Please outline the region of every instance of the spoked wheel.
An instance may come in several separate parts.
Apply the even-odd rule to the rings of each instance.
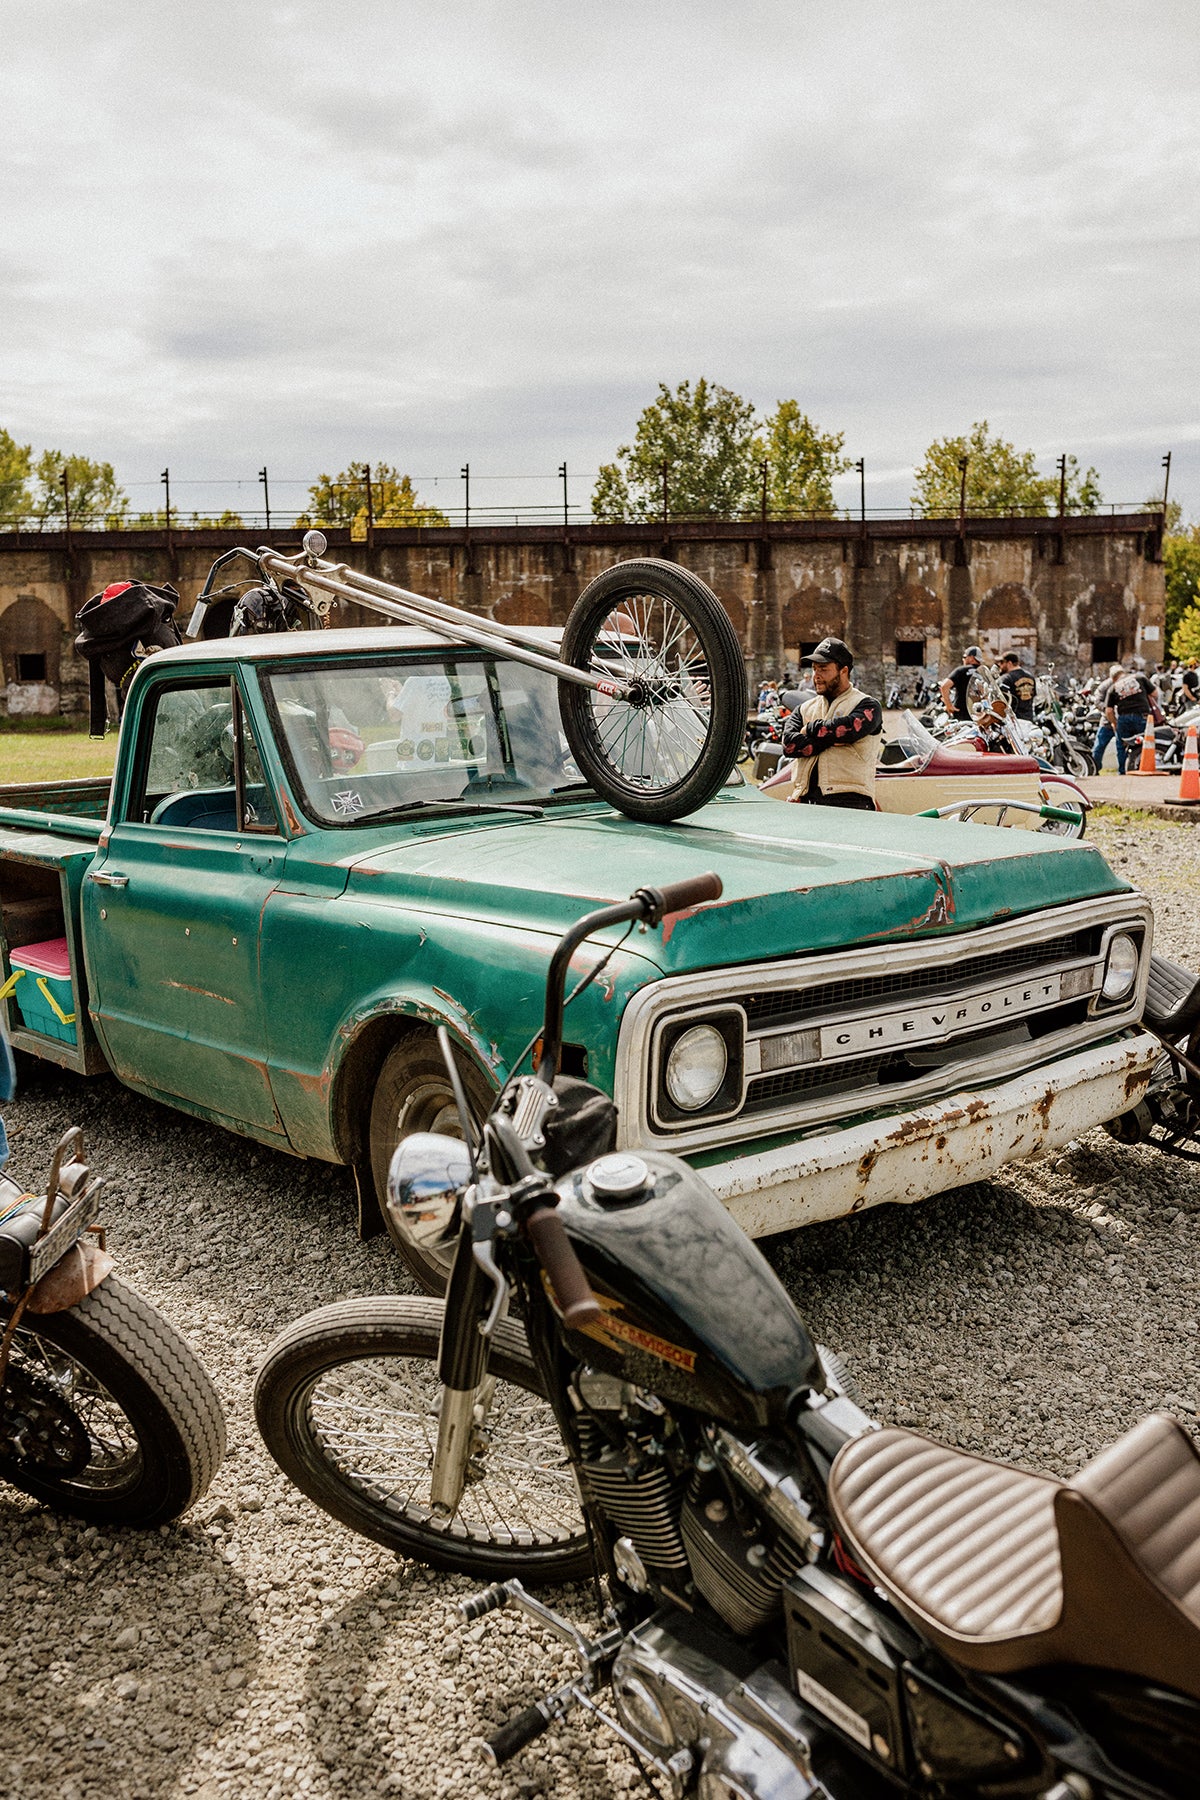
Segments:
[[[25,1314],[14,1338],[6,1385],[0,1393],[0,1477],[54,1508],[105,1525],[156,1526],[175,1518],[204,1494],[221,1460],[225,1445],[225,1421],[211,1380],[190,1347],[157,1311],[113,1274],[72,1309],[47,1315]]]
[[[562,680],[559,689],[563,727],[580,772],[603,798],[630,817],[649,822],[667,822],[700,808],[714,797],[734,767],[746,730],[747,694],[744,658],[733,626],[716,596],[697,576],[673,563],[646,558],[624,562],[604,572],[585,588],[569,617],[562,645],[562,660],[629,689],[623,696],[606,694]]]
[[[1087,810],[1073,787],[1055,780],[1053,776],[1045,776],[1040,784],[1045,804],[1074,814],[1071,820],[1044,820],[1038,828],[1041,832],[1073,839],[1083,838],[1086,827]]]
[[[440,1391],[436,1363],[443,1308],[433,1300],[387,1296],[333,1304],[296,1321],[269,1349],[256,1381],[255,1403],[258,1426],[269,1451],[292,1482],[324,1511],[364,1536],[437,1568],[468,1572],[486,1578],[554,1582],[580,1578],[590,1571],[591,1559],[576,1481],[521,1327],[501,1322],[491,1345],[488,1376],[476,1401],[477,1435],[462,1500],[451,1519],[436,1514],[430,1504],[430,1474],[437,1437]]]

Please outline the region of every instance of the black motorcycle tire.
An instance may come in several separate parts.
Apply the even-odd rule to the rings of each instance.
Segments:
[[[375,1194],[388,1235],[421,1292],[437,1297],[444,1294],[454,1251],[453,1241],[444,1254],[426,1252],[408,1241],[392,1217],[386,1201],[387,1179],[391,1158],[399,1142],[411,1133],[428,1131],[461,1138],[462,1131],[449,1078],[434,1035],[420,1029],[404,1039],[389,1052],[377,1077],[371,1106],[368,1149]],[[474,1064],[460,1052],[457,1059],[469,1107],[476,1122],[481,1123],[490,1109],[495,1094]]]
[[[1038,828],[1041,832],[1077,840],[1082,839],[1086,833],[1087,809],[1070,792],[1056,796],[1057,783],[1052,775],[1043,775],[1041,786],[1046,792],[1046,803],[1076,813],[1078,823],[1071,826],[1061,821],[1046,820]]]
[[[695,694],[687,695],[677,686],[671,703],[681,710],[668,715],[664,704],[634,705],[563,680],[558,684],[563,729],[580,773],[599,795],[618,810],[641,822],[668,822],[695,811],[712,800],[729,776],[744,743],[748,705],[745,659],[731,621],[715,594],[694,574],[676,564],[656,559],[622,561],[587,585],[571,611],[562,640],[561,659],[579,669],[618,678],[638,676],[659,639],[680,654]],[[635,656],[623,644],[620,624],[633,624],[642,637]],[[661,734],[666,735],[665,766],[659,769]],[[644,773],[648,743],[654,766]],[[705,704],[698,703],[699,688],[705,689]]]
[[[112,1274],[87,1296],[66,1311],[22,1317],[14,1340],[12,1366],[26,1368],[36,1377],[40,1368],[71,1371],[70,1407],[81,1421],[93,1447],[89,1462],[77,1475],[49,1476],[0,1451],[0,1478],[55,1509],[103,1526],[156,1527],[177,1518],[205,1494],[225,1452],[225,1418],[213,1382],[189,1344],[151,1304]],[[98,1433],[112,1430],[110,1407],[119,1415],[129,1436],[117,1458]],[[0,1308],[0,1325],[8,1315]]]
[[[367,1492],[365,1473],[356,1481],[321,1444],[311,1410],[313,1393],[321,1379],[364,1359],[400,1358],[429,1366],[434,1381],[443,1310],[433,1299],[381,1296],[332,1304],[296,1320],[268,1349],[256,1379],[254,1399],[257,1424],[267,1448],[287,1478],[323,1511],[361,1535],[434,1568],[472,1574],[486,1580],[521,1579],[530,1583],[556,1583],[586,1578],[592,1571],[591,1553],[581,1508],[570,1530],[550,1543],[482,1543],[404,1515],[397,1493]],[[489,1352],[489,1373],[511,1388],[544,1403],[544,1421],[557,1434],[543,1385],[520,1325],[509,1319],[498,1324]],[[356,1447],[355,1466],[370,1460]],[[357,1426],[362,1404],[350,1407]]]

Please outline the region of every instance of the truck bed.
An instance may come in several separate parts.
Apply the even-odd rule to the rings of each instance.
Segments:
[[[107,813],[112,782],[107,776],[62,782],[43,782],[20,784],[0,784],[0,826],[54,830],[62,834],[97,842],[101,825]]]
[[[14,1046],[87,1075],[107,1066],[86,1014],[86,985],[79,929],[79,898],[82,879],[93,858],[107,810],[111,783],[107,778],[0,785],[0,980],[6,981],[12,972],[10,953],[27,945],[65,936],[69,949],[77,1031],[73,1045],[25,1029],[19,1009],[10,998],[0,1002],[0,1013]]]

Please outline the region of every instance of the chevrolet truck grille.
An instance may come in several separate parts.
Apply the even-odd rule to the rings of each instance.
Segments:
[[[622,1023],[615,1085],[625,1141],[685,1150],[714,1147],[734,1140],[847,1122],[864,1114],[906,1110],[920,1102],[1003,1079],[1112,1035],[1139,1019],[1149,961],[1150,914],[1141,896],[1121,893],[967,932],[665,979],[634,995]],[[711,1017],[741,1054],[740,1077],[725,1085],[717,1109],[686,1116],[670,1106],[662,1083],[663,1052],[683,1024],[699,1024]],[[1106,1005],[1100,991],[1109,939],[1124,930],[1143,942],[1142,972],[1132,994],[1118,1005]]]

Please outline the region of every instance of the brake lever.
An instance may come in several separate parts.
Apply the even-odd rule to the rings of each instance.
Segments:
[[[488,1316],[478,1326],[479,1333],[486,1340],[490,1340],[502,1318],[506,1315],[510,1294],[510,1284],[496,1263],[491,1241],[476,1241],[472,1247],[472,1254],[477,1265],[487,1274],[495,1289],[495,1295]]]
[[[493,1245],[502,1218],[510,1218],[502,1201],[482,1201],[477,1198],[471,1211],[470,1226],[472,1241],[472,1255],[476,1264],[493,1284],[494,1298],[487,1318],[479,1323],[478,1331],[485,1340],[490,1340],[502,1318],[506,1315],[511,1292],[510,1284],[496,1262]]]

